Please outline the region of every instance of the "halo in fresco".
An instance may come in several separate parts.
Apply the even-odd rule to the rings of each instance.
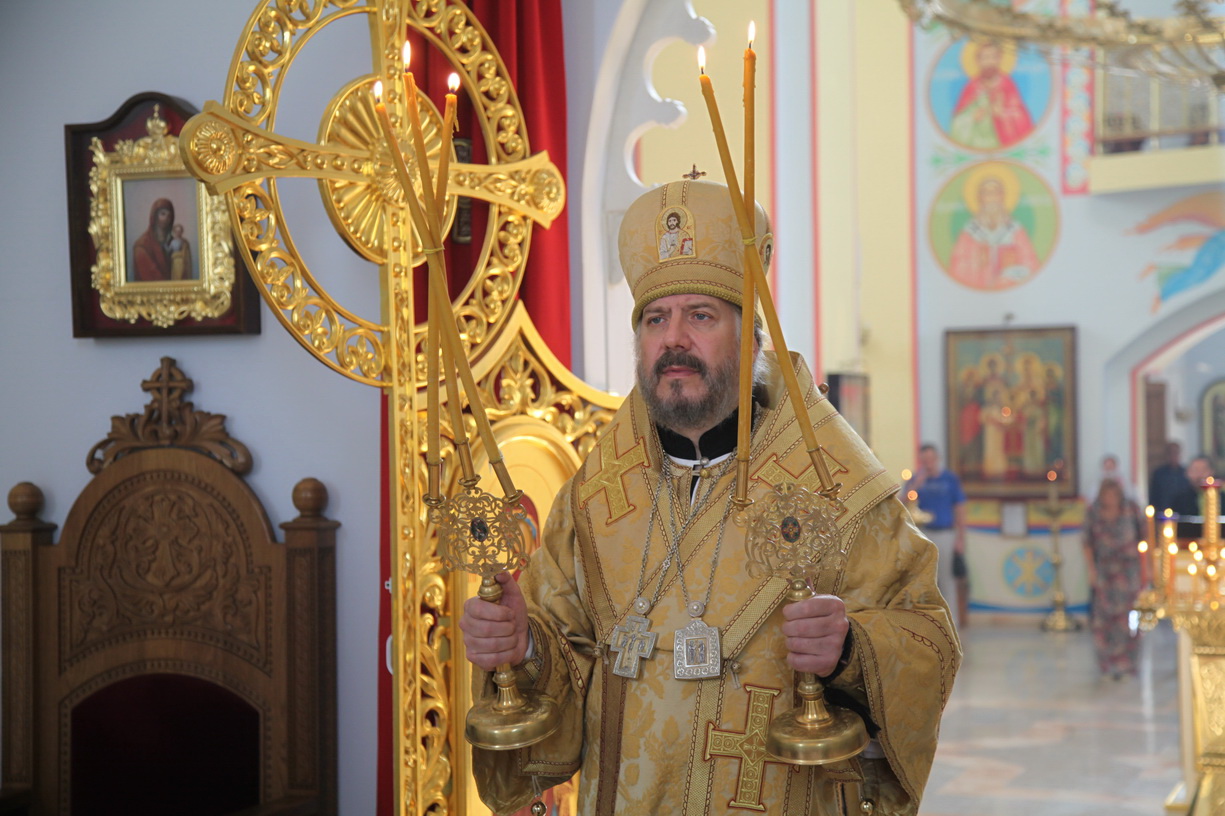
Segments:
[[[1026,283],[1036,275],[1050,257],[1058,237],[1059,219],[1055,196],[1046,183],[1030,170],[1014,162],[990,161],[969,166],[953,177],[936,196],[930,211],[929,236],[933,253],[943,270],[957,282],[971,288],[987,291],[1005,290]]]
[[[935,63],[929,84],[928,98],[931,115],[940,131],[957,145],[970,150],[986,152],[1009,149],[1030,136],[1045,117],[1052,103],[1052,73],[1046,61],[1028,49],[1019,51],[1011,44],[991,40],[977,41],[959,40],[950,44]]]

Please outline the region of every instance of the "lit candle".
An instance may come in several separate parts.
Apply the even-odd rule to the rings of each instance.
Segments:
[[[400,148],[396,134],[383,100],[383,84],[381,80],[377,80],[373,85],[374,106],[377,119],[383,132],[384,138],[387,143],[393,166],[406,198],[411,198],[413,188],[411,179]],[[418,219],[413,214],[414,225]],[[410,204],[410,215],[414,209]]]
[[[1202,532],[1205,547],[1211,559],[1215,560],[1219,554],[1220,536],[1219,520],[1220,512],[1220,495],[1214,477],[1207,477],[1204,486],[1204,518]]]
[[[410,133],[420,181],[425,213],[433,240],[433,246],[439,246],[438,235],[440,219],[435,206],[436,202],[431,176],[418,107],[418,91],[413,73],[409,68],[411,53],[411,44],[406,41],[403,47],[404,77],[406,88],[406,105],[410,127]]]
[[[460,82],[458,74],[452,72],[448,78],[448,92],[445,96],[445,103],[438,171],[436,177],[436,211],[440,219],[446,210],[447,189],[449,181],[449,164],[452,150],[453,134],[455,127],[457,97],[456,93]]]
[[[742,289],[742,315],[739,382],[738,469],[737,493],[740,499],[747,493],[748,456],[751,436],[752,362],[755,292],[754,280],[749,268],[752,261],[749,255],[757,252],[756,241],[745,245],[744,274]],[[752,49],[755,27],[750,21],[747,47],[744,56],[744,140],[745,162],[744,199],[750,211],[750,218],[755,220],[754,176],[755,162],[755,70],[756,56]],[[756,239],[756,229],[752,235]]]
[[[1058,489],[1056,483],[1058,475],[1054,469],[1047,472],[1048,488],[1048,501],[1052,508],[1056,507],[1058,503]]]
[[[1161,589],[1161,552],[1162,548],[1157,538],[1155,522],[1155,508],[1151,504],[1145,509],[1146,521],[1146,529],[1147,541],[1151,543],[1151,567],[1152,585],[1159,593]]]
[[[1168,543],[1165,549],[1166,557],[1165,561],[1164,578],[1165,592],[1167,599],[1173,599],[1175,594],[1174,577],[1175,563],[1179,549],[1177,543],[1168,539],[1172,537],[1172,530],[1170,525],[1167,525],[1167,530],[1170,534],[1167,538]]]
[[[1141,585],[1150,585],[1152,580],[1149,571],[1148,559],[1147,554],[1149,550],[1149,546],[1147,541],[1142,540],[1137,544],[1137,549],[1139,554],[1141,581]]]
[[[440,432],[439,422],[438,359],[440,340],[433,302],[431,297],[427,302],[427,339],[425,352],[427,356],[427,448],[426,457],[428,472],[427,494],[434,499],[440,498],[441,459],[439,450]],[[383,83],[379,80],[374,83],[373,90],[375,113],[389,150],[392,162],[410,213],[410,217],[422,240],[426,240],[427,231],[423,216],[417,204],[410,175],[400,150],[397,138],[383,99]]]
[[[748,44],[744,53],[744,106],[745,110],[744,133],[744,150],[745,154],[744,165],[744,198],[752,216],[755,211],[755,79],[756,55],[753,49],[753,42],[755,38],[755,22],[750,21],[748,28]]]
[[[748,214],[730,154],[710,79],[705,73],[705,50],[699,46],[698,54],[701,86],[724,171],[732,207],[741,230],[741,236],[747,247],[753,243],[754,230]],[[758,298],[778,360],[789,361],[790,357],[774,305],[767,288],[764,271],[759,252],[746,253],[749,271],[754,277],[754,285],[762,292]],[[823,493],[834,495],[838,487],[834,482],[807,411],[795,411],[801,432]],[[803,405],[804,395],[792,364],[784,364],[779,367],[790,399],[797,405]]]

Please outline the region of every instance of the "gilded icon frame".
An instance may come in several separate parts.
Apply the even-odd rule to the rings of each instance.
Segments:
[[[1075,326],[950,330],[945,332],[945,353],[947,466],[960,477],[966,494],[978,498],[1022,499],[1043,498],[1050,494],[1048,475],[1054,470],[1057,495],[1068,500],[1078,495],[1077,392]]]
[[[74,337],[92,337],[238,333],[259,333],[259,313],[252,283],[237,252],[224,197],[211,195],[190,175],[179,152],[177,132],[195,110],[182,101],[157,93],[143,93],[128,100],[105,122],[65,126],[67,164]],[[155,230],[153,220],[169,215],[169,223]]]
[[[1219,476],[1225,473],[1225,379],[1218,379],[1205,387],[1200,399],[1201,451],[1209,458],[1213,465],[1214,471]]]

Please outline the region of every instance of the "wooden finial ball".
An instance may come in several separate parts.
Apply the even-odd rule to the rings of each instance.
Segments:
[[[40,488],[29,482],[21,482],[14,486],[8,494],[8,506],[18,519],[33,519],[44,507],[44,495]]]
[[[319,516],[327,506],[328,498],[327,487],[317,479],[308,477],[298,482],[293,489],[292,499],[295,507],[301,515],[310,517]]]

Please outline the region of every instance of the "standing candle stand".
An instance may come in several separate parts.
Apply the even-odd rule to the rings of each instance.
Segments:
[[[1051,560],[1053,571],[1051,594],[1053,609],[1041,624],[1044,631],[1062,632],[1079,631],[1082,627],[1082,622],[1066,613],[1066,595],[1063,588],[1062,573],[1063,560],[1060,549],[1060,522],[1063,510],[1063,505],[1058,496],[1056,483],[1058,475],[1054,469],[1046,474],[1050,485],[1048,499],[1040,508],[1050,518],[1051,542]]]

